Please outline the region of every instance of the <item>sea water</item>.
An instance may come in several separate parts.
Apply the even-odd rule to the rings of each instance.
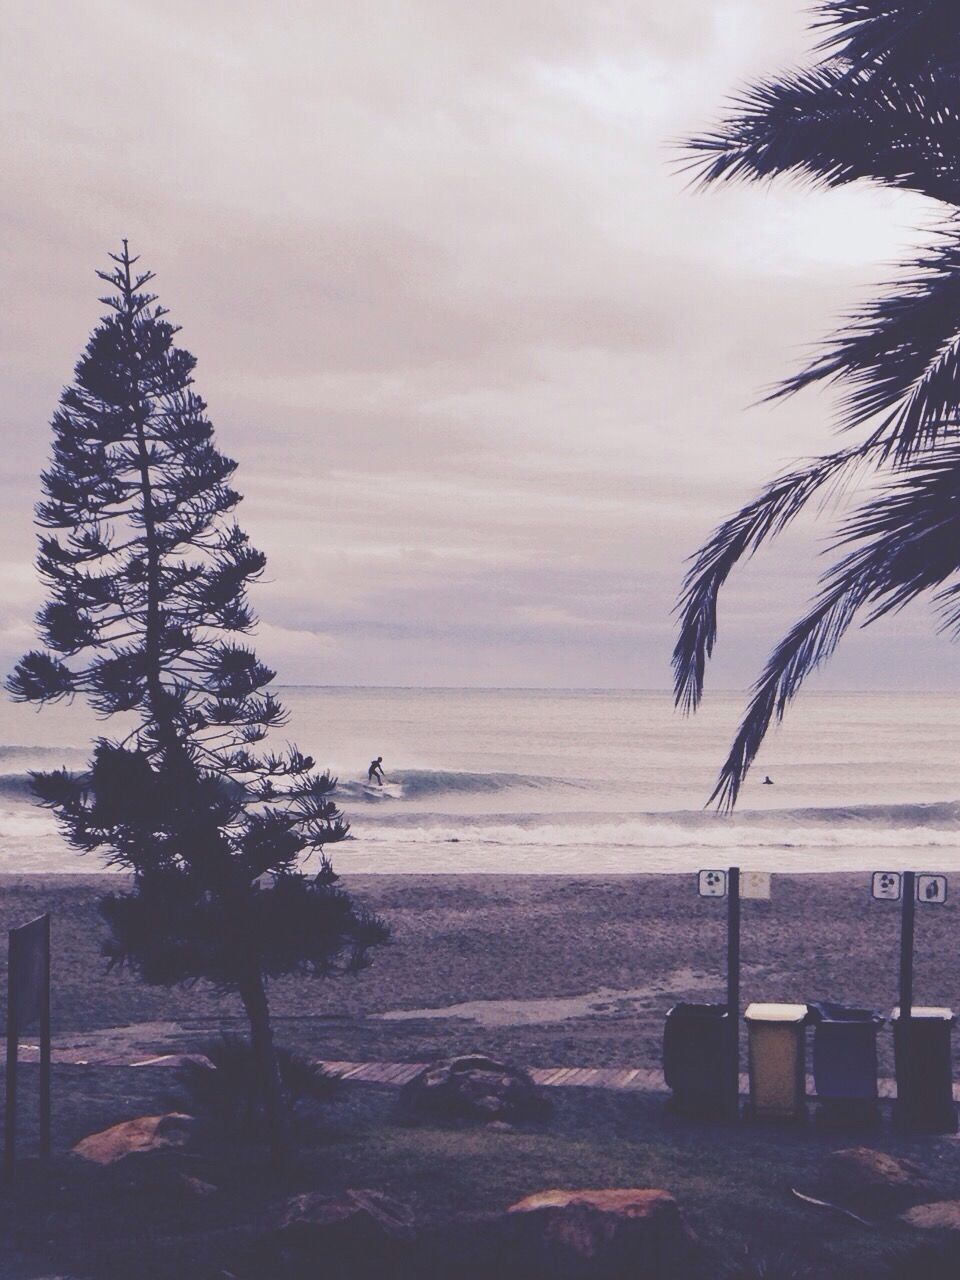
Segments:
[[[667,692],[413,689],[289,687],[279,691],[291,714],[281,738],[296,744],[339,778],[337,796],[351,824],[351,838],[330,851],[339,872],[596,874],[687,871],[736,863],[746,868],[786,871],[876,869],[960,870],[960,694],[900,693],[806,693],[764,747],[732,816],[704,807],[743,706],[742,695],[714,694],[692,719],[675,712]],[[78,872],[104,869],[98,855],[79,856],[64,844],[50,815],[31,801],[25,777],[30,768],[83,767],[92,737],[116,731],[77,705],[36,710],[0,702],[0,872]],[[381,754],[387,786],[366,785],[367,765]]]

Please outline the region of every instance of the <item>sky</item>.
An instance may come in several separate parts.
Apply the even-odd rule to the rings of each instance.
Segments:
[[[796,368],[833,323],[930,232],[934,212],[918,198],[862,186],[824,194],[793,183],[696,191],[678,168],[678,140],[710,125],[736,87],[808,56],[802,0],[521,0],[480,5],[473,0],[203,0],[6,1],[0,67],[4,177],[0,253],[4,448],[0,452],[0,661],[5,671],[34,641],[32,615],[41,602],[31,523],[56,400],[101,311],[94,272],[125,235],[157,275],[156,288],[191,351],[222,449],[240,462],[241,522],[269,559],[267,579],[255,589],[259,653],[286,683],[666,688],[682,564],[713,527],[780,469],[833,444],[831,398],[815,392],[778,407],[753,407],[764,389]],[[743,688],[815,584],[831,520],[805,522],[733,578],[723,603],[714,688]],[[960,687],[958,656],[922,606],[844,642],[821,687]]]

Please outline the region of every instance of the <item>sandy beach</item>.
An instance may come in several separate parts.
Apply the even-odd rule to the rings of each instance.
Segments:
[[[344,880],[352,892],[390,921],[394,939],[361,975],[325,982],[303,979],[273,983],[271,998],[281,1042],[326,1059],[415,1061],[478,1047],[529,1065],[659,1066],[664,1013],[678,999],[711,1000],[723,998],[724,903],[697,898],[692,877],[351,876]],[[888,1012],[897,1000],[899,917],[896,904],[872,903],[865,874],[775,876],[771,900],[743,903],[743,1000],[835,1000]],[[116,1050],[162,1052],[198,1043],[215,1028],[244,1025],[238,1002],[200,987],[189,990],[148,988],[128,974],[106,973],[99,951],[98,895],[118,882],[114,876],[5,877],[0,883],[0,926],[8,928],[47,910],[53,914],[53,1028],[57,1044],[82,1044],[113,1027]],[[918,911],[915,1000],[960,1007],[955,950],[957,903]],[[893,1072],[888,1031],[880,1035],[881,1071]]]

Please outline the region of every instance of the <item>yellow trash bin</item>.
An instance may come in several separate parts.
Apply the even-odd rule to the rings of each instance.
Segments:
[[[754,1003],[748,1006],[744,1015],[748,1030],[750,1086],[750,1113],[757,1118],[774,1118],[797,1119],[805,1115],[805,1029],[809,1008],[804,1004]]]

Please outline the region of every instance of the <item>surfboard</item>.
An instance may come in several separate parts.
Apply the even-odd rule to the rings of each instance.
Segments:
[[[360,788],[363,793],[372,798],[381,799],[396,799],[400,798],[402,793],[400,785],[395,783],[386,783],[380,786],[376,783],[365,782],[360,784]]]

